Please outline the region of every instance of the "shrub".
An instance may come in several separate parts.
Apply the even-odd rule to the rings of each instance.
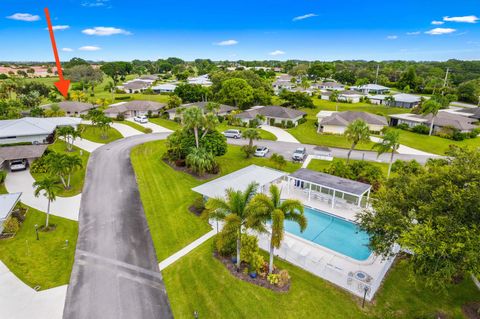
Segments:
[[[430,130],[431,129],[427,126],[422,124],[421,125],[417,125],[412,128],[412,131],[416,133],[421,134],[428,135]]]
[[[292,128],[294,126],[293,121],[289,120],[286,122],[286,128]]]
[[[216,162],[213,154],[204,148],[192,148],[190,152],[186,158],[186,165],[190,168],[192,172],[202,177],[205,173],[214,173],[218,171],[218,165]]]
[[[298,120],[298,124],[302,124],[307,122],[307,119],[303,117],[302,118]]]
[[[282,169],[286,164],[286,160],[285,159],[282,155],[275,153],[273,153],[270,159],[271,162],[274,163],[275,167],[278,169]]]
[[[0,185],[2,182],[3,184],[5,180],[7,175],[6,171],[2,170],[0,170]]]
[[[261,254],[257,253],[254,253],[256,254],[253,254],[251,259],[250,262],[249,269],[252,273],[253,271],[257,273],[258,273],[262,271],[263,266],[265,262],[264,258]]]
[[[220,115],[217,116],[219,123],[223,123],[225,119],[225,117]]]
[[[119,113],[118,115],[117,113],[116,120],[119,121],[123,121],[125,120],[125,116],[124,113]]]
[[[127,95],[125,96],[120,96],[114,98],[117,100],[130,100],[131,98],[132,97]]]
[[[281,270],[278,274],[279,277],[278,284],[279,287],[283,287],[287,285],[289,283],[290,279],[290,278],[289,274],[287,270]]]
[[[195,210],[199,211],[203,211],[205,208],[205,203],[203,198],[201,197],[197,197],[194,201],[192,205]]]
[[[230,256],[236,253],[236,242],[234,237],[230,236],[226,236],[221,232],[215,237],[214,242],[214,244],[216,249],[218,253],[219,254],[223,256]]]
[[[33,173],[47,173],[49,168],[48,163],[46,159],[46,155],[44,153],[44,155],[33,162],[30,167],[30,171]]]
[[[280,279],[278,274],[270,274],[267,276],[267,280],[268,280],[270,284],[274,285],[278,285],[279,281],[279,279]]]
[[[409,125],[405,123],[400,123],[402,124],[397,125],[397,128],[404,130],[408,130],[410,129]]]
[[[250,264],[252,264],[253,259],[255,258],[258,253],[259,248],[258,247],[258,238],[255,236],[248,235],[246,234],[242,234],[241,239],[242,246],[241,253],[241,260]]]
[[[250,147],[249,145],[243,145],[241,148],[241,149],[245,154],[246,158],[251,158],[254,154],[256,150],[256,146],[254,145]]]
[[[20,227],[19,223],[17,219],[13,217],[10,217],[5,221],[4,226],[4,231],[7,233],[17,233]]]

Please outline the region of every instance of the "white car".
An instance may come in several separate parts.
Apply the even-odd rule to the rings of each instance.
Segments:
[[[225,137],[230,138],[238,139],[242,137],[241,132],[242,131],[234,129],[231,129],[224,131],[223,134]]]
[[[265,157],[266,155],[269,151],[269,149],[267,147],[263,146],[261,147],[257,147],[255,152],[254,155],[254,156],[259,157]]]
[[[14,160],[10,162],[10,169],[12,172],[17,171],[26,170],[27,168],[27,161],[25,160]]]
[[[148,117],[144,115],[140,116],[136,116],[134,117],[134,121],[139,122],[137,123],[141,123],[143,124],[148,123]]]

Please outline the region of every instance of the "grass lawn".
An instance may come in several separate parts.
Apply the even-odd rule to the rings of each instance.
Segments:
[[[126,120],[122,121],[120,121],[114,120],[115,123],[123,124],[131,127],[143,133],[145,133],[146,128],[134,122]]]
[[[351,148],[351,143],[343,135],[327,134],[321,134],[317,133],[317,129],[315,125],[316,121],[308,119],[305,123],[301,124],[296,127],[286,130],[290,133],[298,140],[302,143],[307,144],[317,145],[330,147],[345,148]],[[372,150],[373,142],[362,142],[357,145],[355,149],[358,150]]]
[[[105,144],[112,142],[119,139],[123,138],[123,136],[115,129],[111,127],[109,127],[107,134],[107,138],[103,138],[101,135],[101,130],[98,128],[91,125],[81,125],[80,128],[82,131],[82,138],[89,140],[93,142]]]
[[[389,274],[375,301],[362,310],[360,306],[361,301],[348,293],[309,273],[287,263],[277,260],[276,263],[279,267],[287,269],[292,279],[292,287],[288,293],[277,293],[239,280],[232,276],[219,261],[212,257],[212,241],[210,240],[162,272],[175,318],[190,318],[194,310],[199,312],[199,317],[220,318],[375,318],[433,318],[436,311],[442,311],[454,318],[462,318],[460,306],[465,302],[480,299],[480,292],[470,280],[450,288],[448,295],[437,294],[426,288],[418,287],[409,282],[405,263],[401,262],[395,266]]]
[[[308,113],[308,117],[316,119],[316,115],[319,111],[323,110],[330,111],[352,111],[367,112],[379,115],[383,115],[403,113],[410,113],[410,109],[395,107],[390,107],[382,105],[374,105],[366,103],[349,103],[333,102],[319,99],[314,96],[313,101],[317,109],[304,109],[302,110]]]
[[[180,172],[173,169],[161,160],[166,149],[163,141],[147,143],[136,147],[131,152],[132,163],[135,171],[143,204],[159,262],[187,245],[207,232],[210,228],[207,223],[189,211],[189,207],[199,195],[190,189],[206,182],[206,180],[199,180],[186,173]],[[228,153],[218,159],[221,169],[221,175],[227,174],[251,164],[266,166],[272,165],[268,159],[262,158],[253,158],[246,160],[243,153],[238,146],[228,146]],[[289,162],[283,170],[292,171],[298,169],[301,165]]]
[[[316,171],[323,172],[329,167],[332,162],[332,161],[321,160],[317,159],[312,159],[308,166],[308,169],[314,170]],[[387,163],[383,163],[371,161],[368,162],[372,164],[375,166],[379,167],[384,175],[386,177],[388,173],[388,168],[389,164]],[[334,160],[338,161],[342,161],[346,162],[346,159],[340,158],[335,158]],[[358,160],[350,160],[350,162],[356,162],[360,160]]]
[[[178,123],[174,121],[166,119],[160,118],[149,118],[149,121],[155,124],[159,125],[163,127],[174,131],[182,127],[181,126],[179,123]]]
[[[228,129],[237,129],[241,131],[243,131],[247,129],[247,128],[239,126],[235,126],[229,125],[225,122],[223,122],[216,128],[221,132],[222,132]],[[262,129],[256,129],[258,130],[260,134],[260,138],[265,140],[269,140],[276,141],[277,139],[275,135],[269,132]]]
[[[15,275],[24,282],[31,287],[40,286],[42,290],[66,284],[68,284],[73,263],[77,237],[78,233],[78,222],[50,215],[50,223],[58,225],[53,232],[39,232],[40,241],[36,240],[34,224],[44,225],[46,214],[29,207],[27,216],[19,231],[14,238],[0,240],[0,258]],[[69,241],[68,247],[65,244],[65,240]]]
[[[72,152],[67,151],[65,142],[61,140],[58,140],[47,148],[58,153],[63,153],[69,155],[77,155],[82,159],[83,167],[74,173],[71,178],[71,189],[66,190],[62,187],[60,191],[57,195],[64,197],[74,196],[81,193],[83,188],[85,176],[86,169],[89,156],[89,153],[74,146]],[[32,175],[37,181],[45,177],[48,174],[42,173],[32,173]]]
[[[462,141],[456,141],[443,138],[436,136],[432,136],[424,135],[404,130],[400,130],[400,143],[407,146],[420,150],[431,153],[443,155],[445,154],[449,147],[449,145],[463,146],[470,147],[480,147],[480,137],[475,138],[471,139],[467,139]]]

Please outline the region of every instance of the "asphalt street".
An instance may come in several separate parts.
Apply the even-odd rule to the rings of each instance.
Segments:
[[[315,145],[284,142],[265,140],[255,141],[255,145],[268,147],[270,151],[267,155],[268,158],[274,153],[284,156],[286,160],[291,160],[293,153],[297,147],[305,147],[308,155],[312,155],[315,154]],[[377,152],[373,151],[366,151],[352,150],[351,159],[373,161],[389,163],[390,159],[390,154],[382,154],[381,156],[377,156]],[[403,154],[394,154],[394,161],[398,159],[406,161],[415,160],[423,164],[432,156]],[[333,157],[340,158],[347,158],[348,149],[336,148],[330,148]],[[248,140],[244,139],[234,139],[228,138],[227,143],[234,145],[243,145],[248,144]]]
[[[168,299],[141,201],[133,169],[130,160],[130,151],[133,146],[154,140],[165,139],[168,134],[150,134],[134,136],[116,141],[101,147],[92,153],[89,160],[79,215],[79,233],[74,264],[66,299],[63,317],[67,319],[129,319],[138,318],[144,319],[173,318]]]

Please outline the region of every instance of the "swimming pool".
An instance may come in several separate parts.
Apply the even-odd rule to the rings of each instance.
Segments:
[[[297,223],[285,220],[285,231],[302,238],[359,261],[364,261],[371,255],[371,251],[368,247],[369,241],[369,237],[367,233],[361,230],[353,223],[320,211],[305,207],[304,213],[308,221],[307,227],[302,234]]]

